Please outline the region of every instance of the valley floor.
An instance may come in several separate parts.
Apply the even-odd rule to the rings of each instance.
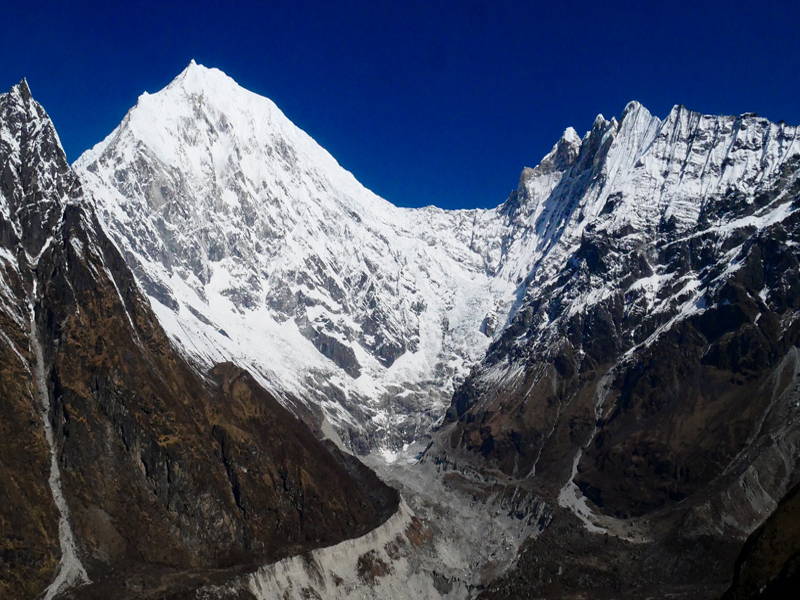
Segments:
[[[377,529],[360,538],[267,565],[224,586],[206,586],[198,597],[298,600],[364,598],[378,600],[428,599],[435,600],[498,599],[525,598],[603,600],[700,600],[718,598],[727,588],[728,582],[685,581],[663,584],[663,572],[653,561],[674,559],[674,551],[606,534],[590,533],[578,516],[554,503],[547,503],[523,485],[504,483],[451,463],[437,463],[432,459],[417,460],[426,447],[417,443],[394,455],[374,453],[363,459],[386,482],[400,490],[403,498],[399,511]],[[686,549],[688,562],[700,560],[701,554],[714,548]],[[732,561],[738,548],[727,548],[725,560]]]
[[[700,573],[704,564],[711,572],[720,566],[703,558],[716,553],[718,562],[732,564],[739,549],[737,543],[724,548],[694,544],[683,549],[628,539],[611,534],[590,532],[579,516],[553,502],[545,502],[532,491],[530,482],[505,482],[451,462],[438,461],[427,455],[420,460],[426,446],[413,443],[397,454],[374,453],[362,459],[386,482],[400,491],[402,498],[398,511],[377,528],[363,536],[331,546],[305,552],[268,565],[242,565],[226,570],[177,571],[162,567],[141,568],[135,573],[111,573],[87,586],[75,588],[58,597],[79,600],[119,599],[222,600],[341,600],[353,598],[377,600],[433,599],[443,600],[540,598],[550,600],[710,600],[720,598],[730,583]],[[664,573],[670,571],[690,573],[687,577],[664,584]],[[684,560],[695,568],[665,563]]]

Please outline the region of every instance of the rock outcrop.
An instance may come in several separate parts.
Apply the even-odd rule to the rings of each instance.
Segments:
[[[800,485],[796,485],[787,493],[769,519],[749,537],[737,560],[733,584],[721,600],[788,600],[796,595],[800,585]]]

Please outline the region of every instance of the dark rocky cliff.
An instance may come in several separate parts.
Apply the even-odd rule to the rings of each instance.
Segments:
[[[765,523],[749,537],[737,560],[733,584],[721,600],[789,600],[796,597],[800,588],[800,485],[797,485],[782,499],[778,507]]]

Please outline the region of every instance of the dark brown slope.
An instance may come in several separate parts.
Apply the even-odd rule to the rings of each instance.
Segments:
[[[721,600],[795,600],[800,594],[800,485],[797,485],[784,497],[775,511],[764,524],[749,537],[737,561],[733,584]]]
[[[477,597],[481,600],[518,600],[529,599],[568,600],[714,600],[725,588],[727,582],[708,577],[733,559],[736,550],[719,546],[711,537],[691,541],[644,544],[636,543],[611,535],[594,535],[589,533],[577,517],[562,509],[556,509],[553,521],[541,535],[526,542],[521,549],[515,567],[486,587]]]
[[[52,580],[59,560],[58,514],[48,482],[50,467],[49,447],[45,438],[40,407],[36,400],[31,366],[34,361],[29,346],[30,320],[26,299],[31,286],[31,278],[22,244],[23,237],[30,248],[40,247],[43,242],[42,229],[54,225],[50,197],[64,196],[64,190],[55,185],[44,193],[37,184],[37,179],[65,181],[69,168],[63,153],[50,156],[33,138],[55,136],[42,108],[31,103],[27,84],[23,82],[9,93],[0,95],[0,149],[0,598],[33,598]]]
[[[58,560],[58,516],[48,484],[50,458],[41,419],[33,400],[30,373],[27,369],[28,362],[27,339],[4,307],[0,306],[0,329],[9,340],[0,335],[0,598],[31,598],[48,584]],[[0,278],[7,282],[13,279],[0,263]],[[10,344],[17,349],[26,348],[19,357]]]
[[[119,598],[164,597],[228,575],[219,569],[240,569],[363,534],[384,521],[397,507],[397,495],[370,474],[351,475],[352,468],[328,449],[247,374],[230,365],[221,365],[205,376],[198,374],[171,346],[115,246],[106,238],[69,167],[53,169],[45,155],[67,164],[44,112],[19,85],[0,100],[13,106],[13,117],[31,137],[18,137],[31,152],[7,148],[6,165],[10,191],[4,189],[4,202],[45,207],[46,219],[26,220],[24,215],[6,231],[5,248],[18,258],[16,293],[21,316],[30,319],[25,297],[34,302],[36,328],[42,343],[53,427],[64,491],[80,558],[94,584],[66,593],[73,598]],[[2,565],[9,598],[34,598],[52,579],[60,552],[53,501],[48,488],[49,457],[36,418],[28,329],[8,326],[24,353],[19,368],[4,362],[2,385],[14,393],[3,401],[2,427],[9,435],[2,449],[3,480],[12,478],[22,495],[3,489],[2,522],[29,523],[1,532],[4,548],[23,540],[25,551]],[[12,583],[29,578],[34,575],[24,588]],[[34,267],[27,256],[40,256]]]

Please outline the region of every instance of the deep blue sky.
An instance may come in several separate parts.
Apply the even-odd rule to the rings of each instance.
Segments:
[[[0,88],[4,91],[26,76],[34,94],[51,115],[71,162],[112,130],[143,91],[158,92],[191,61],[222,69],[245,87],[271,98],[289,117],[327,149],[366,186],[395,203],[406,206],[487,207],[499,204],[516,185],[522,166],[535,166],[570,124],[583,135],[598,113],[618,117],[628,100],[637,99],[662,118],[677,102],[706,113],[754,113],[800,125],[800,3],[791,1],[727,2],[486,2],[482,0],[389,2],[219,2],[212,5],[163,1],[106,5],[75,2],[5,2],[0,23]]]

